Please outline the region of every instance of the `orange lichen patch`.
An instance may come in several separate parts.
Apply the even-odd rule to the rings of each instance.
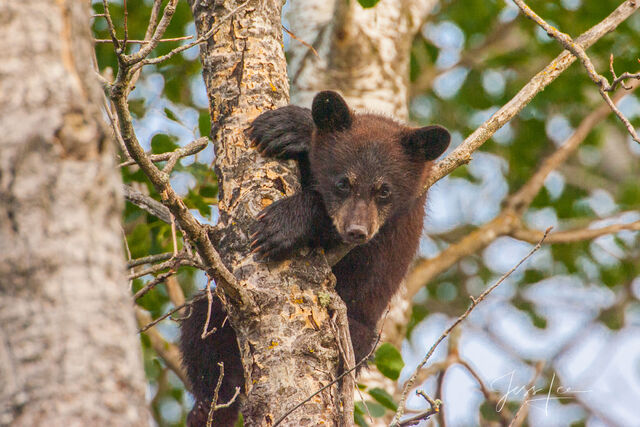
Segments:
[[[271,169],[267,169],[266,174],[267,178],[271,180],[274,180],[280,177],[280,174],[279,174],[272,170]]]
[[[260,202],[262,208],[266,208],[268,206],[273,203],[273,200],[268,198],[262,198]]]
[[[319,330],[321,325],[326,321],[328,316],[324,310],[317,309],[316,307],[307,307],[296,305],[295,307],[295,311],[290,315],[290,319],[297,319],[303,322],[304,325],[303,328],[307,329]]]

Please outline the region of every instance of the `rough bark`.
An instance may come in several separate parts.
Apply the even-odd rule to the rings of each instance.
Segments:
[[[264,110],[288,104],[288,87],[280,21],[282,2],[278,0],[258,1],[252,0],[222,24],[221,28],[201,49],[203,73],[209,99],[212,124],[211,138],[215,143],[216,159],[215,165],[220,187],[219,201],[220,221],[213,239],[227,266],[251,296],[250,301],[244,305],[227,303],[231,323],[236,331],[244,365],[246,396],[243,412],[246,425],[271,425],[288,410],[336,377],[341,359],[335,337],[329,324],[329,313],[335,310],[346,328],[346,312],[342,303],[333,291],[333,276],[323,256],[315,252],[304,252],[300,257],[281,263],[260,263],[249,254],[250,230],[258,213],[273,201],[295,192],[300,187],[292,164],[262,158],[250,146],[244,132],[251,120]],[[323,392],[287,417],[283,425],[335,425],[341,420],[353,420],[348,399],[343,402],[339,388],[335,386]],[[208,2],[190,1],[198,34],[203,34],[242,2],[233,1]],[[320,302],[329,301],[329,312]]]
[[[88,2],[27,0],[19,2],[0,2],[0,119],[0,317],[0,425],[28,426],[43,425],[146,425],[148,421],[144,394],[145,384],[131,300],[124,276],[124,263],[119,219],[122,205],[121,184],[110,142],[102,126],[98,105],[101,95],[91,67],[92,49]]]

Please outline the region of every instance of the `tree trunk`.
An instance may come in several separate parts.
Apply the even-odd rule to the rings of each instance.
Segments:
[[[288,86],[280,20],[282,0],[250,1],[223,22],[223,18],[243,3],[227,0],[214,3],[190,1],[199,35],[221,22],[222,26],[209,42],[201,46],[203,73],[209,99],[212,124],[211,139],[215,142],[216,168],[220,190],[219,199],[220,221],[213,239],[226,264],[253,298],[243,306],[227,306],[231,323],[236,331],[244,365],[246,397],[243,412],[246,425],[270,425],[301,401],[336,378],[341,358],[330,322],[330,312],[337,311],[339,324],[349,343],[345,306],[333,291],[334,279],[322,253],[308,251],[290,261],[266,264],[255,260],[249,253],[250,229],[258,213],[273,201],[295,192],[299,186],[292,164],[263,158],[251,147],[243,132],[254,118],[264,110],[286,105],[288,101]],[[286,418],[282,425],[335,425],[340,421],[351,424],[353,418],[351,393],[344,393],[335,385],[321,393]],[[342,386],[352,390],[352,383],[346,381]]]
[[[320,90],[332,89],[340,91],[352,108],[386,114],[404,120],[408,119],[407,102],[408,98],[409,64],[411,45],[414,37],[438,0],[404,0],[382,1],[372,8],[364,10],[357,1],[322,1],[301,0],[292,3],[288,15],[291,29],[297,37],[313,45],[319,53],[316,57],[307,46],[292,40],[289,72],[292,83],[292,102],[298,105],[309,106],[314,95]]]
[[[0,317],[0,425],[25,426],[148,425],[144,392],[145,384],[130,294],[125,281],[120,219],[122,204],[120,176],[115,166],[112,147],[103,127],[98,106],[102,98],[91,64],[92,54],[88,3],[69,0],[49,1],[0,1],[0,129]]]

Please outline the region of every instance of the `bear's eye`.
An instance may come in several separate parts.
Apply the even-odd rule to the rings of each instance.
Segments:
[[[377,199],[382,201],[387,199],[390,197],[391,193],[390,189],[388,185],[383,185],[377,190],[376,197]]]
[[[337,181],[336,180],[335,187],[338,193],[342,194],[346,194],[350,191],[351,185],[347,177],[342,177],[342,178]]]

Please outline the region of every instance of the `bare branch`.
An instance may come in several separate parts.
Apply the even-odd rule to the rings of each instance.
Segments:
[[[163,173],[170,174],[177,162],[180,158],[192,155],[197,153],[203,150],[207,145],[209,141],[207,137],[202,137],[197,140],[190,143],[185,146],[178,149],[171,153],[168,159],[167,163],[163,169]]]
[[[586,228],[571,230],[557,232],[549,234],[546,242],[550,244],[559,243],[569,243],[594,239],[604,235],[616,233],[625,230],[640,231],[640,221],[624,224],[616,224],[605,227],[597,228]],[[544,232],[522,228],[517,228],[510,233],[511,236],[517,239],[533,243],[539,240]]]
[[[107,22],[108,30],[115,48],[115,52],[117,56],[120,56],[122,52],[122,48],[116,34],[115,29],[108,7],[108,0],[103,0],[104,16]]]
[[[310,44],[303,40],[299,38],[291,31],[286,27],[282,25],[283,30],[292,38],[300,43],[309,49],[309,51],[315,55],[317,57],[319,57],[318,53],[314,47]]]
[[[640,80],[640,73],[631,74],[625,71],[621,76],[616,76],[616,72],[615,72],[613,63],[614,61],[614,57],[612,53],[610,56],[610,71],[612,74],[613,80],[610,86],[610,88],[606,91],[610,92],[614,91],[618,85],[622,86],[625,90],[630,90],[630,87],[626,86],[625,85],[624,81],[628,79],[633,79]],[[640,62],[640,60],[637,61]]]
[[[145,332],[155,325],[169,317],[173,314],[183,309],[192,305],[196,302],[206,297],[204,296],[206,295],[200,294],[189,301],[181,305],[174,308],[165,314],[154,320],[150,322],[143,327],[140,328],[138,332],[140,333]]]
[[[537,379],[542,371],[544,366],[544,362],[540,361],[536,365],[534,376],[533,376],[526,389],[527,393],[524,400],[509,424],[509,427],[518,427],[523,424],[528,412],[529,404],[528,395],[528,391],[532,390],[534,386]]]
[[[577,58],[566,50],[557,57],[541,71],[537,74],[506,104],[495,113],[468,137],[447,157],[435,165],[431,174],[425,184],[425,191],[434,183],[460,166],[467,163],[471,160],[471,154],[485,142],[499,129],[517,114],[539,93],[571,65]],[[575,40],[575,44],[585,49],[591,46],[599,39],[613,30],[640,7],[640,2],[633,0],[628,0],[623,3],[605,19],[593,27]]]
[[[152,162],[158,162],[171,160],[175,158],[171,167],[168,171],[162,169],[166,173],[170,173],[178,159],[196,154],[206,148],[209,141],[207,137],[203,137],[191,142],[186,145],[175,150],[175,151],[157,154],[150,154],[148,156]],[[129,160],[118,165],[120,167],[129,166],[137,164],[134,160]]]
[[[145,58],[155,49],[171,21],[172,17],[175,12],[178,0],[170,0],[164,9],[163,14],[157,26],[153,35],[149,40],[149,43],[143,45],[139,51],[130,55],[123,56],[122,61],[125,64],[130,66],[141,61]]]
[[[613,86],[609,84],[608,80],[597,72],[591,60],[585,51],[583,47],[576,43],[569,35],[558,30],[550,25],[538,15],[522,0],[513,0],[514,2],[526,16],[535,22],[547,32],[547,34],[555,39],[567,50],[580,60],[592,81],[599,87],[600,94],[614,112],[623,123],[635,141],[640,143],[640,139],[632,126],[626,117],[617,108],[611,100],[608,93],[614,90]],[[632,77],[640,79],[640,73],[633,75],[626,73],[627,77]],[[610,67],[615,77],[612,64],[613,59],[610,57]],[[629,3],[636,4],[635,0]],[[623,81],[618,78],[618,82]]]
[[[217,402],[220,388],[221,388],[223,377],[224,379],[224,364],[225,363],[221,362],[217,364],[220,368],[220,372],[217,383],[215,387],[214,394],[211,402],[210,407],[207,418],[206,427],[211,427],[213,424],[213,415],[215,411],[221,409],[226,408],[230,406],[234,403],[238,396],[240,391],[240,387],[236,387],[234,394],[229,401],[223,404],[218,404]]]
[[[184,203],[170,186],[168,178],[164,173],[157,169],[141,148],[134,133],[126,99],[117,92],[112,95],[118,116],[122,135],[130,155],[135,160],[151,181],[161,195],[165,204],[177,220],[181,228],[195,244],[202,257],[209,267],[207,271],[213,278],[217,278],[218,285],[222,287],[230,298],[245,302],[246,298],[232,273],[225,267],[219,255],[212,245],[204,229],[193,216]]]
[[[123,21],[124,33],[122,43],[123,50],[127,48],[126,47],[128,39],[128,15],[127,0],[123,0]]]
[[[208,330],[211,317],[212,311],[213,298],[211,290],[211,281],[209,280],[205,289],[208,301],[207,314],[206,319],[201,336],[201,339],[204,339],[217,331],[217,327],[214,327],[210,330]]]
[[[170,38],[162,39],[158,40],[158,42],[172,42],[185,40],[192,39],[194,36],[183,36],[181,37]],[[123,43],[130,44],[146,44],[150,42],[149,40],[125,40],[121,40],[120,43],[125,44]],[[94,39],[94,42],[102,44],[105,43],[113,43],[113,40],[107,39]]]
[[[391,424],[392,426],[397,425],[404,412],[406,399],[409,389],[412,387],[419,372],[429,359],[437,347],[461,322],[465,320],[477,305],[482,301],[517,269],[521,265],[539,249],[546,238],[551,229],[551,226],[545,232],[542,238],[532,250],[510,270],[506,273],[493,285],[480,294],[477,298],[471,297],[471,303],[465,312],[452,323],[435,342],[422,360],[417,366],[414,372],[408,381],[404,385],[402,396],[395,416]]]
[[[177,269],[179,266],[188,265],[200,268],[203,268],[199,263],[188,254],[183,252],[167,261],[162,263],[134,273],[129,276],[127,280],[133,280],[140,277],[144,276],[148,274],[154,274],[162,270],[169,269]]]
[[[147,293],[152,289],[159,284],[163,282],[169,277],[175,274],[175,270],[171,269],[170,271],[160,274],[152,280],[150,281],[134,295],[134,301],[136,301]]]
[[[398,423],[397,425],[401,427],[407,426],[411,426],[417,424],[422,421],[428,419],[432,416],[438,414],[440,411],[440,407],[442,403],[439,399],[435,401],[430,397],[422,390],[417,390],[415,394],[422,396],[430,405],[430,409]]]
[[[154,0],[154,3],[151,12],[149,21],[145,35],[144,39],[148,41],[152,36],[156,27],[159,13],[162,5],[162,0]]]
[[[162,253],[160,254],[152,255],[136,259],[129,260],[127,264],[127,269],[129,269],[140,265],[152,263],[166,260],[171,258],[175,255],[172,253]]]
[[[151,214],[155,216],[159,219],[168,224],[171,224],[171,214],[168,208],[161,203],[146,195],[133,189],[133,188],[127,185],[123,185],[125,199],[130,202]]]

